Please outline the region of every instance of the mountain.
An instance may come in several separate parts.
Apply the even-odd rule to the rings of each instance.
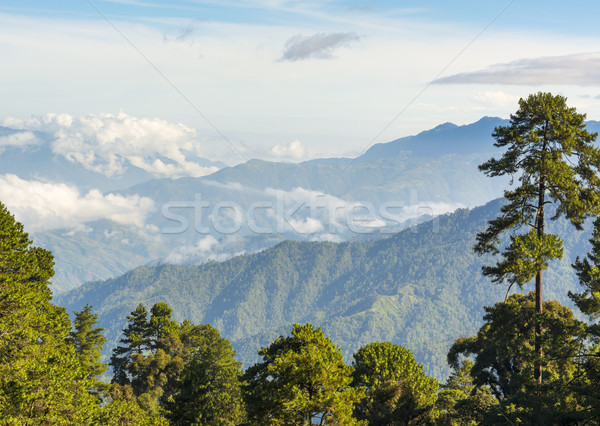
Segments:
[[[478,258],[471,250],[476,235],[499,211],[502,201],[498,200],[472,210],[462,209],[379,240],[341,243],[285,241],[261,252],[196,266],[161,265],[137,268],[117,278],[85,284],[79,288],[56,297],[55,302],[73,312],[90,303],[99,314],[100,325],[105,328],[108,341],[104,351],[107,355],[117,342],[127,316],[140,302],[148,306],[163,300],[173,308],[176,320],[189,319],[196,323],[210,323],[232,342],[241,360],[248,366],[257,359],[256,351],[279,335],[287,333],[293,323],[310,322],[320,326],[341,348],[347,362],[351,362],[351,354],[367,342],[386,340],[406,346],[430,373],[441,379],[448,374],[445,358],[448,348],[457,337],[474,334],[481,324],[484,306],[503,300],[507,286],[492,284],[480,274],[482,264],[491,262],[489,257]],[[576,256],[586,252],[590,232],[573,232],[564,221],[549,223],[548,230],[565,237],[565,255],[563,261],[554,263],[546,276],[546,297],[568,302],[567,291],[576,288],[576,280],[570,265]]]
[[[218,247],[235,238],[254,241],[254,248],[264,249],[283,239],[346,241],[365,238],[367,234],[388,230],[400,230],[406,221],[419,216],[431,216],[455,210],[460,207],[479,205],[501,195],[508,179],[489,179],[477,170],[477,165],[488,159],[493,151],[491,129],[505,121],[495,118],[487,118],[466,126],[443,125],[410,138],[409,145],[421,150],[395,149],[380,158],[372,154],[379,144],[355,160],[341,158],[317,159],[297,164],[251,160],[246,163],[222,169],[211,175],[199,178],[153,179],[116,192],[123,195],[139,195],[154,200],[157,207],[146,222],[160,231],[155,234],[168,253],[163,259],[169,262],[198,263],[211,258],[211,252],[196,249],[209,236],[219,242]],[[348,223],[362,220],[361,215],[374,219],[364,227],[348,227]],[[237,213],[240,226],[225,213],[227,204]],[[388,147],[405,146],[405,139],[381,145]],[[238,247],[229,253],[252,252],[250,247]],[[66,243],[52,243],[52,238],[44,236],[50,248]],[[171,232],[180,225],[173,217],[178,217],[185,225],[177,232]],[[196,200],[206,205],[202,210],[194,207]],[[142,252],[131,249],[133,257],[144,256]],[[479,140],[478,149],[470,152],[475,140]],[[110,276],[99,273],[93,279],[104,279]],[[444,140],[450,149],[443,150],[439,146]],[[76,285],[70,282],[60,286],[67,289]],[[291,218],[284,217],[288,211],[294,212]],[[147,262],[156,261],[146,257]],[[429,156],[421,155],[427,151]]]
[[[69,229],[33,235],[36,243],[43,242],[49,249],[73,247],[60,258],[56,280],[60,291],[75,287],[87,280],[101,280],[124,273],[132,267],[134,261],[141,265],[163,262],[183,264],[203,263],[210,259],[221,260],[242,253],[250,253],[267,248],[285,239],[301,241],[346,241],[370,239],[370,235],[399,230],[416,223],[416,217],[439,215],[459,208],[480,205],[500,196],[509,183],[509,177],[489,179],[476,167],[497,153],[491,133],[496,126],[506,124],[507,120],[491,117],[485,117],[474,123],[461,126],[447,123],[416,135],[372,147],[363,155],[355,159],[340,158],[316,159],[297,164],[252,160],[234,167],[226,167],[206,177],[148,180],[114,193],[129,196],[140,196],[152,199],[157,207],[149,214],[143,231],[124,226],[123,233],[134,234],[127,241],[139,241],[135,244],[121,244],[115,239],[108,240],[103,237],[103,228],[96,229],[96,224],[87,224],[99,253],[113,253],[111,268],[103,268],[104,255],[88,254],[85,270],[78,267],[82,260],[75,247],[85,250],[81,239]],[[143,241],[148,239],[160,247],[159,251],[145,247]],[[600,122],[587,122],[592,131],[600,128]]]
[[[509,125],[509,120],[493,117],[485,117],[474,123],[460,126],[450,123],[444,123],[430,130],[422,132],[414,136],[404,137],[391,142],[378,144],[373,146],[358,159],[364,161],[379,158],[386,158],[404,153],[413,157],[438,157],[449,154],[461,154],[465,155],[491,152],[494,141],[492,134],[495,127]]]

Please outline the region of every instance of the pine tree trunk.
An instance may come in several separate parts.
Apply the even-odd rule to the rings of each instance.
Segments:
[[[539,238],[544,234],[544,217],[545,195],[545,180],[543,174],[545,167],[545,156],[547,147],[546,136],[547,122],[544,131],[544,142],[542,152],[542,173],[540,173],[540,180],[538,198],[538,209],[536,219],[536,230]],[[534,375],[536,380],[541,384],[543,368],[541,364],[541,360],[543,356],[542,343],[542,329],[539,317],[535,323],[535,351],[538,357],[538,361],[536,362]],[[540,317],[543,312],[543,272],[541,269],[536,276],[536,312]]]
[[[539,271],[536,277],[536,312],[540,315],[543,311],[542,286],[542,271]],[[540,322],[537,319],[535,327],[535,350],[540,360],[543,355],[542,344],[541,346],[542,331]],[[535,378],[541,385],[542,381],[542,366],[539,360],[535,368]]]

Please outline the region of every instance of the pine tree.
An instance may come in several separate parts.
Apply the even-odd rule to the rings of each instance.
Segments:
[[[88,379],[94,379],[100,376],[106,371],[107,367],[106,363],[101,363],[100,360],[102,353],[102,346],[106,343],[106,339],[102,334],[104,329],[100,327],[95,327],[99,315],[92,313],[92,307],[87,303],[83,310],[79,312],[75,312],[74,329],[71,333],[68,340],[74,345],[77,356],[84,370],[88,372]]]
[[[488,389],[499,401],[499,407],[492,407],[487,414],[485,424],[506,424],[509,417],[512,424],[573,424],[586,409],[580,396],[569,385],[579,376],[578,367],[575,361],[580,354],[584,325],[577,320],[570,309],[555,301],[544,301],[544,312],[534,322],[536,294],[532,292],[527,295],[512,294],[506,302],[500,302],[491,307],[485,307],[484,323],[476,336],[457,339],[448,353],[448,362],[455,371],[460,369],[460,359],[473,357],[474,363],[470,371],[474,385],[478,388]],[[541,386],[532,373],[537,365],[538,356],[533,340],[538,322],[547,330],[542,341],[542,347],[546,356],[543,364],[546,378]]]
[[[600,167],[600,150],[593,145],[597,135],[589,133],[585,128],[585,114],[578,114],[575,109],[568,107],[564,97],[540,92],[519,101],[520,108],[511,118],[510,125],[496,128],[492,136],[496,139],[495,147],[507,149],[500,159],[492,158],[478,167],[490,177],[506,175],[516,177],[520,183],[514,190],[508,190],[504,193],[507,203],[501,209],[501,216],[489,222],[488,228],[477,236],[476,253],[499,253],[500,235],[510,230],[510,240],[501,254],[502,260],[491,266],[485,266],[482,272],[496,282],[506,281],[510,284],[508,290],[515,284],[521,287],[535,278],[536,311],[539,316],[543,311],[543,270],[547,269],[549,261],[561,258],[563,253],[562,241],[558,236],[545,233],[545,208],[550,203],[556,203],[556,212],[552,220],[564,216],[579,230],[586,217],[598,213],[600,204],[600,179],[597,174]],[[534,342],[538,359],[534,374],[538,381],[542,383],[542,327],[537,323]]]
[[[172,309],[165,302],[158,302],[153,305],[150,312],[151,314],[150,320],[148,326],[148,340],[150,349],[155,351],[161,347],[162,340],[173,334],[177,334],[178,330],[178,324],[171,319]]]
[[[585,373],[584,379],[577,382],[576,386],[579,393],[587,397],[589,407],[587,421],[600,419],[600,295],[600,217],[594,221],[594,228],[590,242],[592,247],[590,253],[583,259],[577,258],[573,266],[584,289],[582,293],[569,293],[569,295],[581,312],[589,317],[589,322],[586,331],[589,344],[586,355],[583,359],[582,366]]]
[[[359,349],[354,355],[353,387],[365,389],[367,395],[357,406],[355,411],[357,418],[366,420],[371,424],[382,424],[393,425],[414,422],[423,423],[436,403],[438,386],[437,380],[427,376],[422,365],[416,362],[411,352],[401,346],[386,342],[370,343]]]
[[[113,370],[113,376],[112,383],[116,383],[122,385],[126,385],[130,383],[130,377],[128,373],[128,366],[131,361],[132,355],[150,349],[150,326],[147,319],[148,313],[145,307],[140,303],[135,310],[127,317],[128,323],[127,327],[123,331],[124,336],[120,341],[121,344],[114,349],[111,357],[110,364]]]

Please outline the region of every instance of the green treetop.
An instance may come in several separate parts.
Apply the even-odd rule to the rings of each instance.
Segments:
[[[249,368],[244,375],[247,383],[245,390],[245,398],[249,420],[253,424],[285,424],[310,425],[314,417],[320,418],[321,424],[357,424],[352,415],[354,405],[363,396],[361,391],[350,387],[352,368],[344,364],[341,352],[323,333],[320,328],[315,328],[310,324],[302,325],[294,324],[291,337],[280,337],[267,347],[258,351],[264,360]]]
[[[506,424],[509,417],[512,424],[572,424],[585,409],[580,398],[569,385],[578,375],[578,367],[575,361],[581,352],[581,340],[585,326],[576,319],[570,309],[554,301],[545,301],[544,312],[535,320],[535,295],[532,291],[529,295],[512,294],[506,302],[501,302],[492,307],[485,307],[484,323],[476,336],[458,339],[453,345],[448,355],[449,363],[457,372],[460,368],[460,360],[464,357],[474,356],[474,363],[470,371],[475,386],[487,393],[491,392],[500,402],[499,406],[491,405],[485,423],[495,423]],[[545,356],[541,361],[533,343],[535,327],[539,322],[548,331],[543,335],[542,346]],[[533,370],[538,364],[544,367],[546,377],[542,385],[534,379]]]
[[[438,382],[433,378],[428,377],[424,371],[423,366],[416,362],[411,352],[400,346],[386,342],[369,344],[359,349],[354,355],[353,386],[365,389],[367,396],[357,405],[356,412],[359,419],[368,420],[369,424],[393,425],[398,424],[407,424],[411,422],[423,422],[434,405],[437,398]]]
[[[585,127],[585,114],[580,114],[566,104],[566,98],[539,92],[519,101],[519,110],[511,116],[510,125],[496,128],[493,134],[498,148],[506,148],[500,159],[493,158],[480,165],[480,169],[490,177],[508,175],[518,179],[519,185],[503,194],[508,202],[501,208],[501,216],[489,222],[488,228],[477,236],[476,253],[500,253],[500,235],[510,230],[510,240],[501,253],[501,260],[494,265],[482,268],[484,275],[490,276],[494,282],[508,281],[510,289],[515,283],[521,287],[535,278],[536,284],[536,313],[543,313],[543,270],[547,268],[550,260],[561,258],[563,253],[562,241],[558,236],[545,233],[545,206],[550,203],[555,203],[556,211],[551,220],[564,216],[579,230],[585,218],[598,212],[600,204],[600,179],[597,174],[600,167],[600,150],[593,145],[598,134],[588,132]],[[538,357],[542,358],[541,341],[542,330],[538,323],[534,339]],[[540,363],[534,371],[535,377],[542,382],[542,368]]]
[[[245,411],[242,401],[241,384],[241,364],[235,360],[235,353],[229,341],[221,337],[218,331],[210,325],[184,326],[185,332],[181,335],[185,346],[190,348],[190,357],[174,386],[173,397],[168,401],[169,419],[175,424],[192,424],[231,425],[243,423]]]
[[[113,370],[113,376],[112,383],[123,385],[129,384],[131,379],[128,373],[128,365],[131,361],[131,356],[136,353],[141,353],[145,350],[148,350],[150,346],[150,329],[147,318],[148,313],[145,307],[140,303],[135,310],[127,317],[128,323],[127,327],[123,331],[123,337],[120,341],[121,344],[114,349],[110,360],[110,364]]]
[[[584,289],[582,293],[574,294],[569,294],[581,312],[588,316],[590,321],[587,327],[587,334],[589,345],[586,355],[583,359],[582,365],[585,375],[583,379],[578,382],[579,391],[589,399],[590,410],[586,420],[597,420],[600,416],[600,288],[600,218],[594,222],[594,229],[590,241],[592,248],[589,254],[584,259],[577,259],[573,266]]]

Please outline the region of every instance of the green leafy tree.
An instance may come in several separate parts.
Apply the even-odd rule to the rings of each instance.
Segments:
[[[579,393],[586,397],[589,410],[586,420],[600,419],[600,295],[600,217],[594,221],[594,228],[590,242],[592,247],[590,253],[583,259],[577,258],[573,266],[584,289],[582,293],[569,293],[569,295],[583,314],[587,315],[590,321],[586,330],[590,345],[587,349],[587,355],[583,358],[582,367],[586,375],[575,384]]]
[[[556,212],[552,219],[564,216],[579,230],[585,218],[597,212],[600,204],[600,179],[597,174],[600,166],[600,150],[593,145],[598,134],[588,132],[585,127],[585,114],[578,114],[574,108],[567,107],[565,97],[539,92],[519,101],[519,109],[511,118],[510,125],[496,128],[492,136],[496,139],[495,147],[507,149],[500,159],[492,158],[478,167],[490,177],[508,175],[518,178],[519,184],[514,190],[507,190],[504,194],[507,202],[501,209],[501,216],[489,222],[488,228],[477,236],[476,253],[499,253],[500,235],[506,231],[511,231],[510,241],[502,251],[502,259],[494,265],[483,267],[483,274],[490,276],[494,282],[508,281],[510,289],[515,283],[521,287],[535,278],[536,312],[540,315],[543,311],[543,272],[548,266],[549,261],[561,258],[563,253],[562,241],[558,236],[545,233],[545,208],[548,203],[556,203]],[[542,327],[537,323],[534,339],[538,358],[542,359]],[[542,366],[540,360],[533,373],[538,380],[542,382]]]
[[[370,425],[398,425],[422,423],[434,406],[437,396],[438,384],[436,379],[427,376],[422,365],[416,362],[411,352],[400,346],[386,342],[369,344],[359,349],[354,355],[353,386],[366,390],[366,397],[356,406],[356,418],[367,420]]]
[[[173,395],[167,406],[170,412],[168,417],[175,424],[224,425],[231,425],[243,423],[245,415],[241,392],[241,364],[235,360],[235,352],[227,339],[222,338],[217,330],[209,325],[198,325],[185,332],[184,340],[187,346],[191,348],[191,359],[186,364],[175,385]]]
[[[127,327],[123,331],[123,337],[120,341],[120,344],[113,351],[110,361],[110,365],[113,370],[113,376],[112,383],[116,383],[122,385],[130,384],[131,378],[128,372],[128,365],[130,364],[133,354],[140,353],[150,348],[150,327],[148,321],[148,313],[145,307],[140,303],[135,310],[127,317],[128,323]]]
[[[93,383],[87,379],[88,372],[83,370],[76,356],[74,347],[66,341],[71,327],[71,323],[65,309],[52,305],[49,281],[53,274],[53,256],[49,251],[33,246],[22,226],[0,202],[0,417],[5,424],[89,424],[99,409],[96,398],[88,392]]]
[[[445,384],[441,386],[436,404],[435,421],[437,425],[475,426],[483,423],[487,412],[493,409],[498,402],[497,398],[493,395],[489,386],[475,386],[471,373],[473,362],[464,359],[461,364],[452,373]]]
[[[92,312],[92,307],[87,303],[83,310],[79,312],[74,312],[75,316],[74,323],[74,330],[70,332],[68,340],[74,345],[77,357],[84,370],[88,372],[88,379],[95,379],[102,375],[106,371],[107,367],[106,363],[100,362],[103,346],[106,340],[102,333],[104,329],[100,327],[96,327],[98,315]]]
[[[348,425],[358,423],[352,416],[354,406],[364,395],[361,391],[350,386],[351,380],[352,368],[344,364],[341,352],[323,333],[320,328],[316,328],[310,324],[302,325],[294,324],[291,337],[281,336],[266,348],[262,348],[259,353],[264,360],[248,369],[245,374],[246,384],[244,393],[249,420],[253,424],[287,424],[310,425],[313,418],[320,418],[320,424],[341,424]]]
[[[132,426],[169,425],[168,420],[160,414],[152,413],[140,407],[130,385],[126,385],[112,384],[107,394],[107,401],[102,411],[96,420],[96,424],[107,425]]]
[[[506,424],[507,419],[514,423],[544,424],[569,423],[578,419],[583,408],[580,398],[568,385],[577,376],[578,366],[574,361],[581,352],[581,340],[585,326],[574,317],[570,309],[554,301],[545,301],[543,314],[536,314],[535,301],[536,297],[534,292],[527,295],[513,294],[504,302],[485,308],[484,324],[475,337],[457,339],[448,354],[448,363],[457,371],[460,367],[460,360],[464,357],[475,356],[474,363],[470,371],[475,387],[487,387],[501,403],[488,412],[486,422]],[[545,355],[541,361],[533,343],[536,324],[542,324],[547,331],[543,336],[542,345]],[[532,369],[541,364],[546,372],[546,378],[542,384],[535,380]]]

